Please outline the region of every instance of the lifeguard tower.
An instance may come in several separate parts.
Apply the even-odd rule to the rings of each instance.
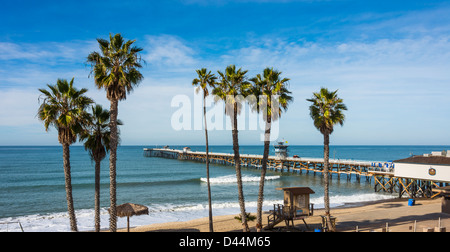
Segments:
[[[307,228],[309,228],[305,221],[306,217],[313,215],[313,204],[310,203],[310,194],[316,193],[310,188],[308,187],[287,187],[283,188],[276,188],[276,190],[284,190],[284,204],[274,204],[274,209],[268,217],[268,222],[267,229],[271,229],[280,222],[284,221],[289,228],[291,222],[294,227],[294,220],[302,220]]]
[[[192,150],[191,149],[190,147],[184,147],[183,149],[183,153],[186,153]]]
[[[282,159],[286,159],[288,156],[288,145],[286,145],[284,144],[288,142],[287,141],[285,142],[283,138],[283,141],[278,141],[276,145],[274,145],[275,154],[276,158]]]

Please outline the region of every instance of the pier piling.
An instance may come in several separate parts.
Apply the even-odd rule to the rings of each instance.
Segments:
[[[434,197],[431,192],[432,188],[439,187],[436,182],[402,178],[395,177],[393,171],[382,168],[374,167],[374,162],[334,159],[330,159],[330,167],[329,169],[330,177],[337,176],[338,180],[345,175],[348,182],[352,182],[352,175],[355,175],[353,179],[359,183],[364,176],[366,183],[371,183],[373,177],[374,183],[374,192],[381,192],[398,193],[400,198],[407,194],[410,198],[421,197]],[[324,162],[323,158],[309,158],[291,157],[269,156],[268,160],[267,169],[282,172],[294,172],[300,174],[312,172],[314,176],[318,173],[323,174],[323,170]],[[144,157],[155,157],[202,162],[206,162],[206,152],[191,151],[186,149],[180,150],[165,148],[144,148]],[[209,152],[209,161],[211,164],[230,165],[234,165],[234,154]],[[241,165],[245,167],[259,169],[262,167],[262,155],[246,154],[241,154],[240,159]]]

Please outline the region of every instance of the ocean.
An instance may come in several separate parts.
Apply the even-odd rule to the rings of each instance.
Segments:
[[[70,231],[65,194],[62,152],[62,146],[0,146],[0,231],[21,231],[18,221],[25,232],[48,231],[52,232]],[[196,162],[144,157],[142,148],[150,148],[158,146],[119,146],[117,162],[117,205],[128,202],[146,205],[149,209],[149,215],[135,216],[130,219],[131,227],[165,222],[184,221],[208,216],[207,192],[205,164]],[[94,163],[82,146],[70,146],[74,203],[79,231],[94,230]],[[450,149],[450,146],[330,146],[330,158],[370,161],[389,161],[408,157],[412,154],[421,154]],[[323,208],[323,187],[321,175],[273,172],[269,170],[266,176],[264,210],[272,210],[273,204],[282,203],[282,192],[274,189],[279,187],[298,186],[311,187],[315,192],[311,197],[311,202],[315,204],[315,208]],[[213,215],[239,214],[239,207],[234,166],[211,164],[210,169],[213,209]],[[395,198],[396,194],[374,192],[373,183],[368,183],[363,179],[359,182],[355,180],[349,182],[345,179],[332,179],[330,186],[330,200],[332,208],[344,204]],[[255,212],[258,193],[260,170],[242,167],[244,193],[247,212]],[[108,229],[109,225],[109,162],[108,157],[101,164],[101,229]],[[323,157],[323,146],[289,146],[289,154],[304,157],[318,158]],[[263,154],[263,145],[259,146],[241,146],[240,151],[244,154]],[[210,146],[210,152],[233,153],[232,146]],[[126,218],[118,218],[118,228],[126,228]],[[205,146],[190,146],[193,151],[205,151]],[[185,146],[170,146],[179,150]],[[274,155],[273,145],[269,155]]]

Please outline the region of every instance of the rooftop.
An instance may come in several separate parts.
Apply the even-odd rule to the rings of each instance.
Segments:
[[[408,158],[397,160],[393,161],[395,162],[400,163],[411,163],[424,164],[443,165],[450,165],[450,157],[440,156],[425,156],[422,155],[418,156],[413,156]]]
[[[304,194],[311,194],[315,193],[311,188],[307,187],[285,187],[283,188],[276,188],[276,190],[290,191],[291,193],[295,195]]]

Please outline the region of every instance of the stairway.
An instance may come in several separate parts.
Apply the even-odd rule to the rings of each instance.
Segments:
[[[283,212],[283,208],[284,206],[280,204],[274,204],[274,210],[271,210],[269,215],[268,218],[268,225],[264,228],[266,229],[270,229],[274,228],[274,226],[285,220]]]

